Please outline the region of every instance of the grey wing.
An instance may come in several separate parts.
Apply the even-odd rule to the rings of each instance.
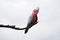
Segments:
[[[27,28],[31,28],[33,25],[33,16],[31,15],[28,20]]]
[[[33,20],[33,16],[31,15],[28,20],[28,24],[32,22]]]

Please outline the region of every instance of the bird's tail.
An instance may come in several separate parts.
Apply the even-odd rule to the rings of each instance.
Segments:
[[[28,32],[29,28],[26,28],[25,30],[25,34]]]

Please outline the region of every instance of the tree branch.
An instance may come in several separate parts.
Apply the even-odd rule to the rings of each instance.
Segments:
[[[4,25],[0,24],[0,28],[1,27],[9,28],[17,30],[23,30],[27,28],[18,28],[14,26],[16,25],[9,26],[11,25]]]

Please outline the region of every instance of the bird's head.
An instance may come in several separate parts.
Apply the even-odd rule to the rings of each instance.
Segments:
[[[34,13],[38,14],[39,10],[39,7],[38,7],[34,9],[33,12]]]

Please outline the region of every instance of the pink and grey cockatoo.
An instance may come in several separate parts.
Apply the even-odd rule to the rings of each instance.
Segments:
[[[30,17],[29,18],[28,22],[27,27],[23,28],[18,28],[13,25],[14,26],[4,25],[0,25],[0,27],[13,28],[11,29],[21,30],[25,30],[25,35],[27,33],[30,28],[34,25],[38,23],[37,19],[38,21],[38,19],[37,15],[39,11],[39,8],[35,8],[37,9],[34,9]]]
[[[38,19],[37,15],[39,11],[39,8],[35,8],[37,9],[34,9],[30,17],[29,18],[27,26],[25,30],[25,35],[27,33],[30,28],[34,25],[38,23],[37,19],[38,21]]]

